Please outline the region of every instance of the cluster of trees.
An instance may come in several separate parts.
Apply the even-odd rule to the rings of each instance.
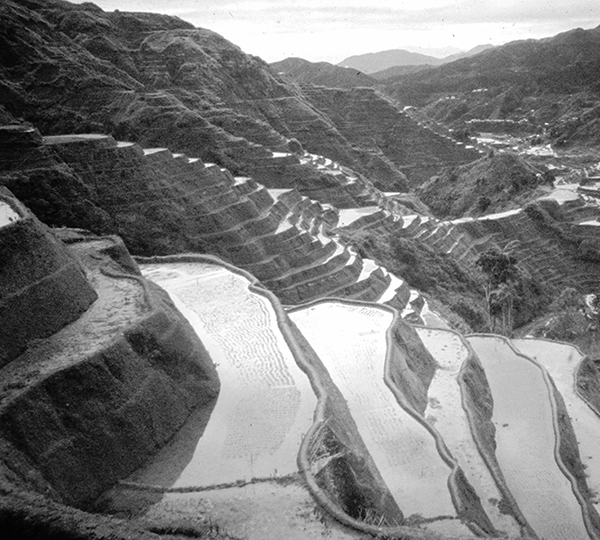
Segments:
[[[487,307],[488,319],[488,325],[491,331],[498,330],[505,334],[510,334],[514,325],[514,303],[517,296],[517,287],[519,279],[519,271],[517,265],[517,259],[508,252],[503,252],[497,249],[488,249],[479,256],[477,263],[487,278],[484,284],[484,290]]]
[[[510,335],[513,329],[527,322],[539,314],[542,309],[548,305],[550,301],[548,291],[543,287],[531,276],[527,270],[518,264],[518,260],[511,254],[511,243],[502,250],[495,248],[491,248],[482,253],[477,260],[477,266],[481,269],[485,279],[483,285],[485,300],[487,308],[487,325],[490,331]]]

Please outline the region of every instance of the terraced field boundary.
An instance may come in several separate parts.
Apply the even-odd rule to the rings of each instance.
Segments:
[[[167,256],[135,257],[136,262],[143,264],[180,263],[188,262],[195,263],[207,263],[222,267],[248,280],[250,291],[266,298],[272,305],[277,318],[278,326],[284,338],[299,366],[307,375],[317,398],[317,404],[313,424],[303,439],[297,457],[298,468],[306,483],[307,488],[316,501],[335,519],[342,524],[359,531],[374,535],[383,534],[391,538],[413,538],[417,540],[426,540],[432,538],[430,533],[406,535],[415,531],[411,528],[405,527],[392,528],[378,527],[353,518],[342,510],[317,483],[308,458],[310,444],[327,422],[327,403],[330,398],[317,371],[304,357],[304,353],[297,339],[296,331],[291,325],[284,309],[276,296],[261,286],[260,281],[251,274],[228,263],[214,256],[202,254],[184,254]],[[180,491],[176,488],[165,488],[158,486],[146,486],[144,490],[157,491],[167,493]],[[141,490],[145,487],[136,484],[121,483],[125,487]],[[251,481],[260,481],[263,479],[252,479]]]
[[[266,298],[271,302],[278,321],[278,326],[300,368],[306,373],[317,398],[317,404],[313,423],[301,443],[297,457],[298,468],[303,477],[309,491],[318,504],[336,520],[343,525],[367,534],[401,540],[434,540],[435,536],[431,531],[421,530],[406,526],[397,526],[391,527],[374,525],[354,518],[348,514],[333,501],[328,493],[318,485],[309,460],[309,446],[328,422],[327,404],[331,397],[320,379],[319,372],[304,358],[304,353],[297,339],[296,330],[291,324],[283,307],[275,295],[261,286],[260,281],[251,274],[211,255],[201,254],[183,254],[178,255],[143,257],[135,257],[136,262],[143,264],[182,263],[186,262],[197,263],[207,263],[217,265],[243,277],[249,281],[249,290]],[[350,304],[386,309],[394,315],[386,336],[387,349],[386,360],[385,381],[396,397],[406,404],[406,410],[428,429],[433,434],[438,450],[442,449],[442,458],[453,469],[449,478],[450,491],[454,505],[460,507],[460,491],[458,475],[462,473],[437,432],[420,419],[419,414],[407,404],[400,392],[391,381],[389,372],[391,357],[390,346],[393,338],[391,330],[400,315],[394,308],[373,303],[357,301],[346,301]],[[340,301],[336,297],[318,300],[302,306],[293,307],[293,311],[325,301]],[[172,489],[160,490],[169,493]],[[132,487],[136,489],[142,489],[137,485]],[[154,486],[147,486],[151,491]],[[485,534],[481,529],[480,534]]]
[[[535,537],[535,533],[520,510],[516,500],[508,488],[505,478],[492,448],[495,443],[495,430],[492,423],[491,410],[490,416],[485,418],[484,422],[490,425],[494,431],[492,435],[492,440],[485,440],[482,432],[475,427],[482,425],[482,418],[477,416],[476,410],[483,411],[487,408],[483,406],[474,407],[473,397],[467,381],[470,372],[475,376],[474,367],[485,379],[485,370],[467,340],[462,339],[469,351],[469,355],[460,370],[458,377],[458,382],[461,389],[462,405],[468,418],[471,432],[476,446],[483,460],[495,481],[497,486],[512,514],[522,528],[523,533],[527,533],[530,537]],[[482,381],[473,381],[477,384]]]
[[[393,380],[391,370],[395,360],[393,350],[394,339],[393,330],[398,321],[402,321],[400,313],[394,308],[386,305],[356,300],[333,298],[323,298],[298,306],[291,307],[288,311],[292,312],[330,302],[351,306],[368,307],[387,311],[392,314],[392,321],[386,332],[386,353],[383,376],[385,384],[389,388],[400,407],[424,427],[433,437],[439,454],[443,461],[452,469],[448,481],[448,487],[453,504],[457,510],[457,516],[464,519],[467,526],[472,529],[475,534],[483,536],[487,535],[484,528],[474,522],[473,509],[464,504],[464,497],[472,498],[473,490],[466,480],[464,473],[450,452],[441,436],[409,402]],[[409,527],[377,527],[367,526],[363,523],[350,518],[354,524],[350,525],[358,529],[371,534],[382,534],[389,538],[422,539],[428,539],[432,537],[430,532],[419,531]],[[303,442],[299,456],[302,471],[306,476],[309,487],[314,478],[310,478],[310,465],[307,458],[307,451],[310,440],[325,420],[319,417]],[[316,485],[315,498],[341,521],[349,517],[345,515],[338,517],[339,509],[331,509],[318,498],[328,496]],[[480,510],[486,517],[485,521],[489,521],[480,505]]]
[[[494,453],[490,448],[489,444],[484,444],[480,437],[480,433],[474,427],[481,422],[481,418],[477,418],[472,407],[470,390],[465,378],[467,372],[475,362],[483,370],[478,358],[470,344],[460,333],[449,328],[438,329],[457,337],[466,350],[468,354],[456,376],[456,380],[461,393],[461,405],[467,418],[469,429],[475,445],[498,490],[507,504],[513,517],[521,530],[521,534],[528,534],[533,535],[533,531],[527,522],[516,502],[506,483]],[[430,329],[430,326],[422,325],[412,325],[416,328]]]
[[[577,397],[597,416],[600,422],[600,412],[596,406],[581,392],[578,382],[580,374],[583,364],[590,359],[580,348],[573,344],[564,341],[552,340],[545,338],[531,338],[532,341],[539,341],[566,346],[574,350],[579,354],[581,358],[574,372],[573,389]],[[586,508],[588,509],[590,521],[592,524],[592,536],[597,539],[600,539],[600,517],[589,498],[584,496]],[[581,465],[582,461],[580,460],[576,463],[580,466],[575,468],[572,472],[581,494],[587,493],[590,494],[590,489],[585,479],[586,475]],[[557,400],[558,413],[568,419],[569,415],[566,405],[556,385],[548,373],[554,395],[560,396]],[[569,419],[568,425],[563,428],[568,430],[570,436],[576,440],[575,431]],[[577,457],[579,457],[579,449],[577,444],[571,444],[571,448],[577,453]],[[568,456],[566,445],[561,445],[561,450]],[[546,369],[542,364],[542,368],[546,371]],[[529,338],[521,338],[524,340]]]
[[[594,520],[590,514],[588,501],[580,490],[579,481],[576,474],[573,473],[564,462],[562,456],[563,452],[566,448],[563,438],[566,435],[575,436],[568,415],[564,414],[565,421],[569,422],[568,432],[565,434],[565,428],[561,429],[561,425],[558,418],[559,408],[557,401],[556,394],[558,391],[544,366],[536,360],[520,352],[507,337],[497,335],[481,333],[482,334],[470,334],[465,338],[478,337],[498,339],[502,341],[512,350],[514,354],[533,364],[542,374],[548,393],[552,415],[552,422],[555,435],[555,445],[553,449],[554,458],[558,467],[570,483],[573,493],[577,500],[582,510],[584,524],[588,533],[595,539],[599,539],[598,534]],[[577,448],[577,442],[573,441],[572,447]],[[498,472],[502,474],[499,468]]]

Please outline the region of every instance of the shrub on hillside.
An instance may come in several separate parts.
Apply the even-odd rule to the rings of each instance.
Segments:
[[[430,247],[418,240],[405,238],[379,232],[361,231],[348,232],[344,231],[341,235],[343,239],[355,247],[361,256],[374,259],[415,288],[436,300],[446,308],[442,310],[446,319],[451,321],[453,325],[466,331],[487,331],[483,292],[483,279],[480,271],[475,268],[467,268],[450,256],[438,253]]]

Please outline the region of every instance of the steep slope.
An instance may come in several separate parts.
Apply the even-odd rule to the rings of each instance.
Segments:
[[[209,30],[197,29],[179,19],[160,15],[116,12],[106,13],[91,4],[74,5],[56,0],[16,3],[11,0],[1,5],[1,44],[0,71],[2,75],[0,102],[8,112],[33,122],[46,134],[72,132],[106,132],[150,146],[169,146],[176,151],[192,154],[227,167],[233,171],[260,174],[256,164],[272,151],[285,150],[290,138],[296,138],[310,149],[368,173],[369,167],[338,132],[334,125],[308,102],[297,88],[284,82],[260,59],[247,55],[234,45]]]
[[[121,241],[115,237],[97,237],[66,229],[60,231],[62,242],[4,189],[2,199],[16,209],[21,218],[1,227],[4,254],[8,250],[11,256],[3,261],[3,292],[10,292],[9,300],[15,301],[12,314],[3,318],[3,326],[10,328],[12,323],[19,320],[28,332],[16,331],[3,337],[0,395],[0,482],[3,493],[12,488],[33,491],[57,501],[79,506],[88,503],[109,487],[142,464],[149,456],[168,441],[194,408],[207,405],[218,393],[219,384],[213,364],[201,342],[161,290],[145,281]],[[23,242],[24,238],[34,238],[37,231],[36,242]],[[7,287],[19,288],[16,294]]]
[[[2,320],[0,331],[0,369],[24,352],[31,340],[46,338],[79,318],[97,298],[97,294],[86,278],[83,266],[23,205],[18,202],[6,188],[0,186],[0,249],[2,256],[0,267],[0,316]]]
[[[153,14],[113,12],[107,13],[89,3],[75,5],[57,0],[33,0],[23,3],[8,0],[0,5],[0,105],[10,115],[32,122],[46,134],[102,132],[149,147],[164,146],[228,168],[235,174],[251,174],[262,183],[264,171],[263,160],[272,153],[304,148],[313,153],[326,156],[366,176],[389,191],[406,189],[404,176],[397,164],[349,139],[337,122],[308,98],[299,87],[279,75],[260,59],[246,54],[234,45],[210,30],[195,28],[180,19]],[[315,176],[314,170],[304,166],[292,170],[282,167],[281,175],[302,173]],[[432,147],[423,149],[433,161],[444,162],[445,156]]]
[[[320,86],[325,86],[335,88],[351,88],[359,86],[376,86],[377,82],[372,78],[356,69],[337,66],[326,62],[319,62],[315,63],[299,58],[288,58],[278,62],[271,63],[270,66],[280,74],[288,77],[301,84],[309,83]]]
[[[394,102],[373,88],[333,89],[323,87],[305,86],[304,92],[315,106],[322,110],[333,120],[347,140],[363,150],[365,159],[373,160],[374,164],[384,162],[405,173],[411,186],[419,185],[445,165],[455,165],[470,162],[478,158],[480,154],[472,147],[467,147],[437,133],[410,117],[406,111],[400,110]],[[381,177],[387,171],[381,170]]]
[[[120,234],[133,253],[146,255],[197,252],[215,254],[251,272],[287,304],[296,304],[325,295],[340,295],[370,300],[393,301],[396,296],[402,307],[409,297],[408,289],[400,282],[396,284],[384,269],[367,263],[356,253],[326,233],[338,221],[338,210],[301,195],[293,186],[323,196],[343,206],[386,205],[387,198],[363,178],[329,160],[313,155],[272,154],[264,163],[266,178],[277,177],[283,166],[294,167],[308,166],[318,173],[319,182],[305,184],[310,178],[284,178],[283,189],[268,189],[250,177],[233,176],[228,170],[182,154],[173,154],[166,148],[142,148],[134,143],[118,142],[106,135],[90,134],[42,137],[33,128],[10,126],[0,129],[0,184],[8,187],[37,213],[48,225],[85,228],[97,233]]]
[[[407,76],[393,88],[407,100],[419,99],[421,103],[427,102],[437,92],[462,92],[484,87],[491,88],[501,85],[508,86],[515,84],[522,86],[531,86],[533,90],[565,94],[585,88],[597,89],[598,79],[597,68],[600,57],[598,46],[600,42],[600,28],[588,30],[577,29],[541,40],[516,41],[440,67],[434,70]]]

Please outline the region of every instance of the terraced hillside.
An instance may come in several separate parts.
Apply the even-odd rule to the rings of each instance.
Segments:
[[[595,479],[586,477],[582,464],[596,458],[587,443],[585,460],[577,450],[578,422],[598,421],[585,396],[577,408],[563,406],[576,398],[554,386],[551,378],[580,377],[569,360],[549,374],[533,359],[523,359],[503,337],[478,335],[464,342],[410,285],[340,239],[337,233],[351,230],[410,239],[464,263],[475,264],[478,254],[490,247],[509,251],[551,288],[573,283],[584,293],[596,288],[597,264],[593,259],[597,204],[576,190],[498,215],[443,221],[410,212],[408,199],[378,190],[360,175],[330,159],[313,154],[272,153],[270,161],[293,159],[331,179],[331,195],[349,203],[345,209],[317,202],[288,187],[270,188],[210,163],[162,148],[146,149],[99,134],[41,137],[34,129],[12,127],[5,130],[1,182],[20,192],[51,222],[65,218],[56,211],[64,207],[66,218],[100,232],[117,232],[140,254],[208,250],[245,270],[196,254],[142,262],[146,276],[165,286],[217,365],[223,387],[217,402],[194,413],[168,447],[151,460],[141,451],[135,465],[145,465],[125,481],[132,468],[115,470],[94,491],[70,500],[66,494],[72,476],[60,476],[61,458],[41,473],[66,502],[89,502],[108,487],[114,487],[93,504],[102,512],[163,521],[183,516],[199,528],[217,517],[222,526],[250,538],[275,538],[292,534],[298,519],[314,533],[350,538],[358,531],[410,538],[467,538],[504,533],[510,537],[598,538]],[[106,299],[43,345],[28,349],[23,358],[5,368],[8,380],[21,376],[15,366],[38,362],[39,353],[55,351],[44,359],[50,371],[67,354],[55,340],[66,334],[73,360],[94,348],[80,328],[89,317],[100,322],[111,305]],[[68,232],[61,233],[77,250],[95,246],[135,272],[135,264],[111,241]],[[528,381],[537,408],[521,404],[515,412],[503,391]],[[17,205],[3,205],[4,229],[19,225]],[[173,403],[174,426],[180,426],[191,410]],[[272,528],[273,505],[288,508],[288,517]],[[299,511],[302,507],[327,514],[318,526]],[[543,460],[515,455],[511,440]],[[256,504],[252,519],[225,510],[239,504],[244,513]],[[575,268],[589,269],[589,282],[573,272]],[[170,437],[161,433],[153,447],[157,451]],[[429,325],[412,329],[401,317]],[[117,279],[117,292],[127,295],[128,288]],[[133,311],[144,304],[131,300],[126,303]],[[71,206],[71,196],[86,199]],[[524,360],[535,381],[524,373]],[[143,397],[151,409],[154,398]],[[121,324],[113,316],[113,331]],[[105,283],[101,272],[95,284]]]
[[[407,176],[411,187],[418,185],[440,170],[441,166],[459,165],[473,161],[480,157],[476,149],[439,134],[426,124],[416,121],[390,99],[373,88],[336,89],[306,85],[302,87],[309,100],[320,110],[324,111],[335,123],[341,134],[353,144],[365,150],[365,155],[372,159],[379,156],[399,169]]]
[[[576,28],[545,39],[515,41],[445,65],[415,73],[402,74],[391,80],[386,92],[404,104],[423,107],[429,116],[453,128],[487,132],[495,123],[495,130],[504,133],[518,132],[539,135],[544,141],[564,147],[593,149],[598,140],[597,120],[598,116],[598,44],[600,40],[600,27],[586,29]]]
[[[237,175],[251,175],[267,186],[270,170],[265,171],[263,162],[274,152],[288,152],[291,146],[326,156],[367,176],[390,192],[408,188],[400,156],[387,156],[391,149],[383,144],[375,152],[368,140],[357,141],[298,87],[258,58],[244,53],[236,46],[210,30],[197,28],[179,18],[147,13],[105,12],[91,3],[72,4],[59,0],[7,1],[0,6],[2,23],[0,71],[1,77],[0,118],[2,122],[24,120],[36,125],[46,134],[101,132],[148,147],[169,147],[175,152],[196,156],[230,170]],[[432,162],[439,163],[439,145],[422,146],[421,152]],[[280,162],[280,166],[289,177],[304,176],[295,163]],[[398,128],[396,136],[410,144],[403,131]],[[411,161],[411,171],[418,171],[418,162]]]
[[[10,136],[22,142],[5,144],[0,182],[8,186],[49,224],[85,227],[100,233],[119,233],[133,252],[140,254],[162,254],[186,251],[210,251],[251,272],[286,303],[293,304],[323,296],[338,295],[373,300],[391,301],[402,282],[393,282],[388,272],[376,265],[366,265],[360,256],[326,233],[338,220],[337,210],[303,196],[295,189],[269,189],[248,177],[234,177],[227,170],[181,154],[173,154],[166,148],[144,149],[133,143],[116,142],[112,137],[100,135],[53,136],[40,140],[32,130],[7,129]],[[322,197],[330,193],[338,204],[386,204],[386,197],[365,179],[329,160],[308,153],[299,158],[288,154],[273,154],[270,159],[275,163],[283,159],[293,159],[315,170],[328,179],[329,187],[319,187]],[[405,285],[398,295],[401,301],[408,301],[408,290]],[[38,183],[38,179],[54,175],[59,181]],[[48,207],[47,200],[56,201],[59,205]],[[24,167],[22,157],[25,152],[29,157]]]
[[[421,326],[414,330],[402,323],[397,311],[370,303],[326,300],[283,311],[274,298],[249,285],[248,276],[207,257],[187,256],[142,265],[147,276],[164,284],[174,298],[180,298],[194,310],[184,309],[213,353],[223,360],[218,367],[223,386],[240,389],[239,377],[258,377],[248,389],[265,386],[253,399],[245,399],[244,414],[255,419],[247,424],[256,432],[240,429],[221,430],[228,400],[241,397],[223,392],[206,428],[196,421],[148,466],[108,493],[99,504],[106,511],[156,518],[177,515],[197,524],[217,516],[220,525],[249,538],[275,538],[283,533],[297,539],[300,526],[311,534],[327,534],[337,538],[353,538],[352,529],[402,538],[471,538],[504,535],[510,538],[599,538],[593,471],[586,475],[580,461],[583,450],[589,463],[599,457],[581,423],[600,426],[600,419],[582,396],[572,392],[576,367],[583,357],[573,346],[530,339],[511,342],[496,335],[475,335],[466,340],[452,331]],[[291,389],[310,380],[318,399],[313,424],[303,440],[292,442],[294,430],[292,410],[302,410],[304,399],[291,401]],[[288,506],[302,500],[298,474],[304,478],[309,492],[338,521],[305,522],[305,516]],[[265,398],[285,418],[285,435],[262,423]],[[222,450],[249,446],[245,470],[231,477],[238,454]],[[367,480],[351,453],[359,451],[376,473]],[[224,463],[210,472],[212,480],[204,479],[208,471],[197,465],[211,459],[214,451]],[[246,509],[254,497],[253,518],[224,511],[222,505]],[[257,326],[250,331],[255,339],[220,338],[244,333],[249,321]],[[419,384],[424,385],[425,402],[415,401],[413,393]],[[270,513],[286,507],[275,525],[268,525]],[[260,362],[239,362],[243,355],[258,355]],[[347,479],[363,474],[359,491]],[[286,382],[278,379],[289,370],[298,374]],[[302,335],[314,349],[307,357]],[[240,312],[240,286],[244,287],[244,309]],[[409,340],[413,348],[409,356],[401,352]],[[299,470],[289,459],[298,452]],[[304,379],[294,362],[294,357],[309,379]],[[277,316],[269,322],[262,317],[269,312]],[[234,408],[235,426],[241,421]],[[277,450],[269,445],[277,439]]]
[[[452,258],[469,267],[474,268],[480,255],[487,250],[494,249],[510,254],[537,280],[545,286],[559,288],[572,287],[584,293],[592,293],[597,289],[599,282],[596,252],[600,209],[596,199],[580,192],[578,184],[566,185],[558,184],[551,193],[540,198],[524,207],[474,218],[467,217],[450,220],[436,219],[429,215],[415,214],[386,214],[376,209],[366,210],[355,213],[352,218],[338,225],[348,230],[378,232],[418,241],[438,253]]]
[[[598,167],[569,171],[570,162],[559,164],[565,176],[555,181],[511,156],[498,154],[496,175],[484,182],[483,144],[470,145],[414,108],[403,108],[375,87],[298,86],[216,34],[169,16],[104,11],[90,3],[75,5],[59,0],[6,0],[0,4],[0,123],[0,225],[0,537],[97,540],[193,538],[271,540],[394,538],[411,540],[488,538],[600,540],[600,377],[597,358],[567,343],[509,336],[516,327],[534,320],[537,329],[555,315],[545,308],[571,298],[570,314],[581,320],[590,351],[597,351],[600,266]],[[413,190],[435,174],[455,187],[441,194],[435,181],[427,186],[447,200],[469,188],[471,198],[496,187],[499,195],[487,208],[460,205],[445,219],[435,218]],[[503,186],[516,162],[527,188],[519,201]],[[502,90],[493,103],[515,112],[515,93]],[[507,275],[484,266],[489,259],[508,264]],[[453,171],[470,171],[468,187]],[[476,103],[487,92],[477,87]],[[503,58],[502,47],[489,58]]]
[[[522,210],[513,210],[476,219],[464,218],[448,222],[416,219],[406,231],[408,237],[418,238],[461,260],[474,263],[478,255],[492,246],[511,253],[531,274],[549,286],[572,287],[590,294],[599,286],[597,267],[592,255],[586,256],[585,247],[597,238],[597,230],[590,219],[582,216],[599,216],[600,208],[593,202],[587,203],[583,201],[565,202],[561,207],[557,202],[549,201],[538,205],[531,205]]]
[[[117,237],[95,237],[63,229],[63,243],[8,193],[1,192],[3,205],[9,206],[19,219],[3,223],[0,232],[3,243],[2,286],[2,308],[13,307],[3,314],[4,329],[20,328],[9,335],[3,334],[0,399],[2,461],[0,467],[3,504],[12,495],[22,500],[37,492],[49,500],[40,507],[56,505],[57,501],[77,506],[86,505],[122,476],[130,474],[179,429],[194,408],[200,410],[218,394],[219,383],[210,357],[190,326],[166,299],[162,290],[143,280],[122,242]],[[156,398],[164,403],[161,409],[147,406]],[[3,514],[3,529],[15,524]]]

